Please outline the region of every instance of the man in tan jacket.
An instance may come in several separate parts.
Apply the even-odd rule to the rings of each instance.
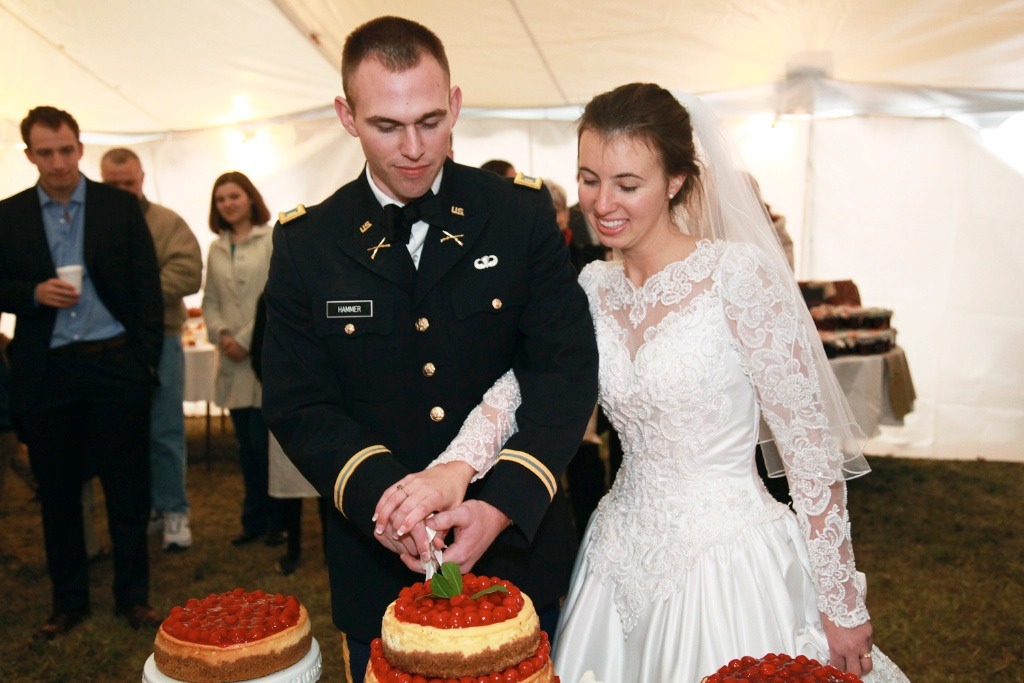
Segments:
[[[163,526],[163,550],[170,552],[185,550],[192,545],[185,477],[187,456],[182,407],[184,376],[184,358],[181,336],[187,313],[182,298],[199,291],[202,283],[202,258],[198,241],[184,220],[172,210],[149,201],[142,192],[144,174],[139,157],[129,149],[117,148],[106,151],[101,161],[101,175],[104,183],[131,192],[138,197],[154,244],[159,266],[164,308],[164,340],[158,373],[160,384],[153,396],[151,424],[151,490],[154,520]]]

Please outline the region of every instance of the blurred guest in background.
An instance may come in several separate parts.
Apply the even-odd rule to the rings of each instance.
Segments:
[[[89,582],[82,512],[82,480],[97,474],[103,485],[113,550],[115,614],[126,618],[132,627],[157,627],[162,619],[148,603],[149,575],[146,529],[150,510],[149,453],[150,405],[162,343],[162,302],[154,246],[135,196],[84,178],[78,167],[83,154],[77,121],[65,111],[45,106],[32,109],[20,125],[26,156],[39,170],[38,184],[0,203],[0,309],[17,315],[14,340],[10,343],[12,417],[20,438],[28,445],[31,467],[39,486],[47,566],[53,589],[53,612],[34,637],[51,640],[78,625],[90,612]]]
[[[564,188],[555,182],[550,180],[546,181],[550,193],[556,214],[556,220],[559,228],[571,252],[572,238],[572,233],[569,224],[569,212],[567,204],[567,196]]]
[[[216,405],[229,409],[239,447],[239,456],[245,489],[241,520],[242,532],[230,541],[235,546],[246,545],[264,536],[268,545],[281,545],[285,539],[280,501],[268,496],[268,430],[262,414],[262,391],[249,359],[257,303],[266,283],[272,249],[270,214],[261,195],[249,178],[239,171],[224,173],[215,181],[210,204],[209,226],[220,238],[210,245],[202,310],[211,343],[217,346],[220,352],[216,391]]]
[[[517,171],[511,163],[505,160],[499,159],[492,159],[483,163],[480,168],[493,173],[497,175],[512,178],[516,177]]]
[[[283,522],[287,537],[286,551],[274,565],[278,572],[286,576],[294,573],[300,563],[302,552],[302,542],[301,535],[303,498],[316,498],[320,516],[322,541],[325,541],[327,508],[325,502],[286,456],[279,443],[271,433],[269,445],[269,496],[280,500]],[[262,383],[262,356],[264,333],[266,325],[266,306],[262,293],[257,302],[251,346],[251,364],[258,380]]]
[[[101,176],[104,183],[130,192],[137,196],[153,241],[159,267],[163,304],[164,338],[158,370],[159,384],[153,395],[150,438],[150,456],[152,505],[151,526],[163,527],[162,548],[169,552],[187,550],[192,544],[186,485],[187,454],[183,413],[184,359],[181,336],[187,313],[182,297],[199,292],[202,282],[202,258],[198,241],[184,220],[172,210],[149,201],[143,193],[144,172],[139,157],[128,148],[117,148],[106,151],[101,160]]]
[[[11,416],[10,393],[10,373],[6,350],[11,339],[0,333],[0,496],[2,496],[5,488],[6,476],[8,468],[14,471],[25,483],[28,487],[34,491],[36,486],[28,466],[26,454],[22,448],[14,429]]]

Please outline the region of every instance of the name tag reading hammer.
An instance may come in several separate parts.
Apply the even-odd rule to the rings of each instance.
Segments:
[[[326,301],[326,318],[366,318],[373,317],[373,300],[344,300],[342,301]]]

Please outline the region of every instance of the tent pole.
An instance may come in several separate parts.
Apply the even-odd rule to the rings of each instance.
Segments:
[[[813,175],[814,169],[813,156],[814,150],[816,117],[813,112],[808,122],[805,165],[803,215],[801,237],[801,258],[797,269],[798,279],[807,280],[814,276],[814,226],[811,219],[814,185]]]

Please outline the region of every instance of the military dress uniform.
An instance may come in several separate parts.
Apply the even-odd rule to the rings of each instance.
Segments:
[[[418,269],[414,271],[404,244],[393,243],[385,222],[385,212],[371,191],[365,172],[317,206],[285,213],[275,230],[273,255],[266,293],[268,316],[264,352],[264,411],[272,431],[303,475],[337,510],[327,520],[327,553],[335,625],[365,643],[378,635],[384,609],[402,588],[418,578],[374,538],[372,516],[382,491],[410,472],[421,471],[446,448],[487,389],[511,367],[521,387],[522,403],[516,414],[519,432],[507,441],[494,468],[466,494],[495,506],[513,521],[474,567],[474,573],[507,577],[526,591],[540,608],[555,604],[566,590],[577,546],[568,506],[558,488],[558,479],[577,448],[597,395],[597,352],[592,319],[557,227],[549,192],[532,178],[511,180],[447,161],[438,194],[442,214],[431,221]]]

